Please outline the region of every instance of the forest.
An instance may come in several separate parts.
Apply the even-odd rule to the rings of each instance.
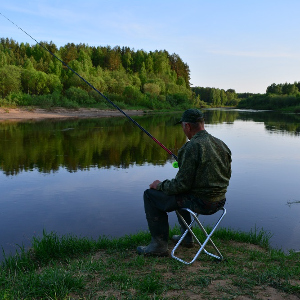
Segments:
[[[150,109],[184,109],[192,107],[222,107],[227,106],[241,108],[276,110],[284,110],[296,112],[300,112],[300,82],[278,84],[274,83],[267,87],[266,94],[238,93],[233,89],[226,90],[212,87],[191,87],[189,66],[175,53],[171,54],[165,50],[158,50],[147,52],[143,50],[135,50],[128,47],[92,46],[69,43],[59,48],[52,42],[42,42],[32,45],[25,43],[19,43],[9,38],[0,38],[0,106],[37,106],[48,108],[60,106],[70,108],[87,107],[91,106],[104,109],[113,107],[97,92],[82,80],[65,65],[51,54],[51,52],[98,90],[121,108]]]
[[[160,51],[148,52],[117,46],[113,48],[106,46],[93,47],[83,44],[76,45],[69,43],[59,48],[53,43],[41,42],[40,44],[49,50],[103,94],[120,106],[125,105],[133,107],[145,107],[153,109],[159,109],[177,107],[183,108],[192,106],[197,107],[201,106],[201,101],[192,91],[190,87],[190,72],[189,67],[176,53],[170,54],[166,50]],[[38,44],[32,45],[17,42],[7,38],[0,38],[0,101],[5,104],[25,105],[55,106],[61,106],[73,108],[97,104],[101,108],[107,105],[106,100],[57,59]]]
[[[280,110],[292,112],[296,113],[300,113],[300,82],[295,82],[293,83],[286,83],[276,84],[274,83],[267,87],[265,94],[253,94],[245,95],[238,104],[236,108],[246,108],[266,110]]]
[[[191,89],[201,100],[203,102],[207,105],[215,107],[230,106],[235,106],[238,104],[239,98],[238,100],[238,95],[235,91],[234,89],[229,89],[225,91],[224,89],[213,88],[209,87],[192,87]]]

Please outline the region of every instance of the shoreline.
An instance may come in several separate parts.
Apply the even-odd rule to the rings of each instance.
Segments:
[[[101,235],[97,240],[73,235],[58,235],[53,232],[48,233],[43,230],[43,236],[33,238],[32,247],[27,250],[22,246],[20,253],[6,257],[0,269],[1,286],[0,291],[0,299],[99,299],[167,299],[235,299],[244,300],[248,299],[277,300],[287,299],[292,300],[300,299],[299,262],[299,254],[292,252],[286,254],[279,250],[269,248],[269,236],[264,230],[257,233],[236,231],[220,227],[214,234],[214,240],[226,258],[220,262],[202,253],[192,265],[186,265],[170,257],[150,257],[137,255],[136,246],[148,244],[151,239],[150,232],[143,231],[132,235],[111,239]],[[193,248],[179,247],[176,252],[178,257],[189,260],[193,257],[198,250],[197,246]],[[174,226],[169,233],[170,238],[173,234],[180,234],[179,227]],[[194,232],[200,239],[202,229],[195,227]],[[176,245],[170,239],[169,244],[169,252]]]
[[[0,108],[0,122],[7,121],[21,121],[32,120],[57,119],[83,118],[93,118],[110,117],[114,117],[125,116],[117,110],[104,110],[93,108],[65,109],[67,108],[54,108],[50,110],[38,108],[29,109],[27,108]],[[125,113],[131,116],[138,115],[144,115],[144,111],[140,110],[124,110]]]

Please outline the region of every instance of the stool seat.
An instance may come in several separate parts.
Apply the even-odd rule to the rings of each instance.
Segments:
[[[219,219],[216,223],[212,229],[209,234],[207,232],[201,223],[199,219],[200,214],[193,211],[187,208],[182,208],[182,210],[186,210],[187,211],[191,214],[192,220],[190,224],[187,223],[182,216],[178,211],[176,211],[177,215],[181,218],[186,227],[186,229],[177,243],[173,249],[171,253],[171,257],[185,264],[192,264],[198,257],[202,251],[206,254],[219,260],[223,260],[223,256],[219,250],[213,242],[211,238],[226,213],[226,209],[223,207],[218,210],[218,211],[222,211],[222,213]],[[175,255],[175,252],[184,239],[184,238],[189,231],[192,235],[195,241],[199,246],[200,248],[199,249],[193,258],[190,262],[185,261]],[[192,230],[192,225],[193,225],[195,221],[199,226],[205,235],[206,236],[205,240],[201,243]],[[209,241],[217,253],[217,255],[211,253],[206,250],[205,247]]]

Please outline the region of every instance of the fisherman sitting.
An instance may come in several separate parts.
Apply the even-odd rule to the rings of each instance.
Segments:
[[[181,208],[187,208],[202,214],[213,214],[225,205],[226,200],[225,196],[231,175],[231,152],[227,145],[219,139],[209,134],[204,127],[204,117],[202,111],[195,109],[189,109],[184,112],[180,121],[184,133],[189,140],[178,152],[178,163],[179,169],[174,179],[161,181],[155,180],[144,193],[144,207],[150,233],[152,237],[150,244],[147,246],[141,246],[137,247],[137,253],[150,256],[168,256],[168,250],[169,226],[167,212],[178,210],[188,224],[192,221],[189,213]],[[183,241],[183,245],[187,247],[193,247],[193,236],[188,232]],[[182,220],[178,218],[182,235],[185,230]],[[177,235],[172,237],[173,241],[178,241],[181,236]]]

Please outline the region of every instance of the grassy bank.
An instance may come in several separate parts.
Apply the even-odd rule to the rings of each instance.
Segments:
[[[273,295],[281,295],[291,299],[299,299],[300,295],[300,253],[291,252],[287,254],[282,251],[269,248],[269,233],[253,231],[249,233],[237,232],[226,229],[221,229],[214,234],[214,241],[221,251],[225,258],[221,263],[204,254],[200,255],[197,261],[191,266],[187,266],[171,258],[157,258],[138,256],[135,252],[136,246],[149,243],[150,239],[149,233],[143,232],[137,234],[116,239],[101,237],[97,240],[72,236],[58,236],[54,233],[44,233],[41,238],[32,238],[32,248],[27,252],[22,246],[18,255],[6,257],[2,264],[0,274],[0,299],[232,299],[242,295],[251,299],[277,299]],[[190,256],[195,249],[180,248],[178,256]],[[178,227],[170,231],[170,236],[179,232]],[[196,227],[196,235],[201,235]],[[170,240],[170,249],[174,246]]]

